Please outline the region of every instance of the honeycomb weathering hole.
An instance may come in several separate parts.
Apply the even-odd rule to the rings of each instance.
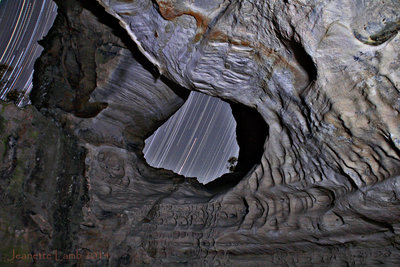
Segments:
[[[152,167],[168,169],[188,177],[196,177],[198,181],[212,188],[218,188],[236,184],[255,164],[259,163],[263,152],[263,147],[268,131],[268,126],[256,111],[241,104],[224,102],[218,98],[195,92],[192,92],[185,104],[170,118],[161,126],[145,141],[144,154],[146,160]]]

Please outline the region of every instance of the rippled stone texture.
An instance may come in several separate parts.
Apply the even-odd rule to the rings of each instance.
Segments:
[[[334,1],[300,0],[274,1],[252,0],[236,1],[213,0],[203,1],[99,0],[108,14],[97,7],[94,1],[71,1],[58,1],[60,14],[51,33],[44,41],[45,51],[35,68],[36,81],[32,101],[43,113],[59,122],[60,129],[72,132],[86,150],[84,175],[88,185],[88,201],[82,211],[80,230],[70,234],[78,240],[69,246],[83,250],[109,252],[110,259],[85,260],[86,265],[135,266],[149,264],[156,266],[219,266],[314,266],[350,265],[369,266],[398,264],[400,260],[399,245],[400,191],[399,182],[400,164],[399,93],[400,79],[399,22],[400,6],[398,1]],[[207,187],[166,170],[152,168],[145,163],[142,152],[143,140],[174,112],[183,102],[187,94],[176,84],[252,108],[259,113],[266,125],[255,128],[265,140],[262,156],[249,172],[232,174],[224,180]],[[168,79],[159,77],[152,64]],[[238,144],[242,147],[249,141],[244,138]],[[117,19],[125,30],[120,32]]]
[[[227,259],[237,258],[248,253],[269,253],[275,248],[342,244],[346,242],[359,242],[371,245],[372,238],[378,242],[392,242],[398,234],[398,219],[399,132],[399,39],[398,35],[400,3],[396,1],[217,1],[113,1],[99,0],[110,14],[118,18],[145,55],[169,78],[186,87],[256,108],[268,125],[268,135],[260,163],[233,188],[214,197],[212,201],[221,207],[212,213],[217,219],[212,236],[213,241],[206,251],[225,252]],[[162,233],[162,225],[151,223]],[[156,250],[161,253],[162,244]]]

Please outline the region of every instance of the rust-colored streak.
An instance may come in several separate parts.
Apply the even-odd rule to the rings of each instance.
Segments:
[[[197,23],[197,33],[193,41],[194,42],[198,42],[204,34],[206,32],[210,19],[202,14],[198,12],[194,12],[194,11],[189,10],[183,13],[186,15],[188,15],[192,16],[196,19]]]
[[[249,47],[254,48],[253,44],[249,41],[236,38],[233,38],[222,32],[218,30],[212,30],[208,35],[207,37],[209,41],[227,42],[234,45],[241,46]]]
[[[290,62],[278,52],[270,48],[259,42],[253,42],[235,37],[229,36],[225,33],[218,30],[213,30],[209,32],[207,37],[208,41],[213,42],[213,41],[220,42],[225,42],[233,45],[245,47],[249,47],[254,49],[254,58],[261,66],[265,63],[263,57],[267,58],[273,61],[274,67],[287,68],[293,73],[295,81],[299,81],[305,78],[304,77],[298,67]]]
[[[210,42],[214,41],[221,42],[225,42],[229,43],[233,45],[240,46],[249,47],[254,49],[256,57],[254,58],[261,64],[263,64],[262,60],[259,56],[262,55],[269,58],[269,59],[273,59],[276,64],[284,66],[289,65],[288,61],[272,49],[267,47],[259,42],[253,42],[235,37],[229,36],[225,33],[218,30],[213,30],[209,32],[207,37]]]
[[[178,17],[184,15],[188,15],[194,17],[196,21],[197,25],[197,33],[193,41],[198,42],[204,34],[205,33],[207,28],[210,21],[210,19],[206,16],[199,12],[197,12],[187,8],[178,7],[174,6],[172,2],[166,1],[157,1],[159,8],[160,13],[163,17],[165,19],[170,21],[173,20]]]
[[[117,14],[120,14],[118,15],[124,16],[128,16],[133,15],[129,12],[122,12]]]
[[[168,20],[172,20],[179,16],[183,15],[184,10],[180,10],[175,7],[171,2],[167,1],[157,1],[158,7],[159,5],[159,10],[164,19]]]
[[[210,41],[225,42],[229,42],[229,40],[228,35],[218,30],[213,30],[209,32],[208,39]]]
[[[184,13],[184,14],[192,16],[196,19],[197,23],[197,27],[201,29],[205,32],[205,31],[208,26],[208,24],[210,20],[208,17],[206,17],[202,14],[198,12],[194,12],[194,11],[189,10],[185,12]]]
[[[225,33],[218,30],[211,30],[206,37],[208,41],[227,42],[233,45],[253,48],[255,52],[255,57],[254,58],[260,65],[264,64],[262,57],[266,57],[273,61],[274,66],[289,69],[293,73],[295,80],[300,80],[302,75],[298,68],[277,52],[259,42],[253,42],[235,37],[229,36]],[[201,13],[194,11],[183,6],[174,5],[172,1],[157,0],[160,12],[164,19],[171,21],[180,16],[185,15],[189,15],[195,18],[197,22],[197,33],[193,40],[193,43],[199,42],[204,35],[210,22],[210,18]]]

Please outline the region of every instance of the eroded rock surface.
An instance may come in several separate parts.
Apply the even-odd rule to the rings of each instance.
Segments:
[[[308,0],[271,1],[255,0],[234,1],[214,0],[201,1],[171,0],[98,0],[108,13],[93,1],[57,1],[60,9],[55,25],[44,42],[45,51],[36,65],[32,102],[42,113],[58,122],[58,129],[71,133],[86,150],[84,175],[88,188],[88,200],[82,210],[80,230],[70,235],[78,238],[69,246],[85,251],[109,252],[110,258],[83,260],[86,265],[137,266],[148,264],[155,266],[311,266],[370,266],[399,264],[400,180],[400,153],[399,104],[400,72],[399,1],[347,0],[328,1]],[[224,99],[256,110],[266,124],[256,128],[265,139],[261,159],[246,173],[235,173],[207,187],[169,171],[152,168],[146,164],[142,154],[143,141],[182,104],[187,95],[186,90],[177,85]],[[40,224],[44,232],[52,226],[50,222]],[[31,219],[38,224],[43,220],[37,215]],[[168,79],[159,77],[153,66]],[[248,142],[238,140],[241,148]]]
[[[0,135],[2,142],[0,149],[0,195],[1,199],[0,208],[0,265],[5,266],[27,266],[30,261],[12,261],[16,254],[24,255],[47,252],[52,253],[55,249],[61,253],[68,253],[77,249],[74,240],[83,217],[82,209],[88,200],[88,185],[84,177],[84,169],[85,149],[79,145],[76,138],[61,128],[57,123],[41,114],[34,107],[29,106],[22,110],[13,105],[0,102]],[[43,266],[44,262],[38,262],[39,266]]]

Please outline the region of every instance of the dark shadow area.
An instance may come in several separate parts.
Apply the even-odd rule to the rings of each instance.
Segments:
[[[291,40],[288,40],[284,42],[287,47],[291,50],[296,60],[304,69],[308,74],[309,80],[309,82],[316,80],[317,76],[317,70],[316,66],[311,57],[305,50],[303,46],[299,43],[295,41]]]
[[[142,54],[138,48],[136,43],[134,42],[126,31],[119,23],[118,19],[113,16],[107,12],[105,10],[99,3],[91,0],[83,0],[79,2],[81,3],[82,7],[90,11],[93,15],[97,17],[100,23],[105,25],[111,28],[114,35],[118,37],[122,42],[131,52],[135,60],[139,62],[143,67],[153,75],[154,79],[160,79],[171,88],[174,92],[176,94],[183,99],[187,99],[190,93],[190,91],[185,88],[161,75],[158,69]]]
[[[207,189],[213,192],[216,192],[227,189],[236,185],[255,165],[260,163],[264,150],[264,144],[268,136],[269,128],[267,124],[260,114],[254,109],[239,103],[229,103],[232,109],[232,113],[236,121],[237,125],[236,134],[239,147],[239,153],[238,162],[233,173],[226,174],[205,185]]]
[[[76,1],[69,1],[55,0],[58,7],[58,13],[54,23],[48,34],[39,43],[48,52],[43,52],[40,58],[35,62],[33,82],[34,86],[30,96],[33,105],[39,110],[51,109],[55,107],[83,118],[94,117],[109,105],[107,103],[99,102],[89,102],[90,96],[96,86],[96,74],[95,51],[103,44],[100,37],[103,30],[96,27],[85,28],[78,22],[73,21],[70,17],[78,16],[85,9],[92,13],[101,24],[106,26],[105,31],[110,30],[115,36],[119,38],[126,48],[130,50],[135,60],[143,66],[156,80],[161,78],[165,83],[165,78],[161,77],[157,69],[139,50],[136,44],[122,27],[117,19],[108,13],[98,2],[89,0]],[[187,99],[190,91],[170,81],[166,84],[182,99]],[[50,86],[43,85],[42,79],[47,76],[51,77],[47,82]]]
[[[231,103],[232,112],[237,124],[237,128],[236,132],[237,136],[237,140],[240,148],[237,167],[236,165],[235,171],[247,172],[256,164],[260,163],[261,158],[264,151],[264,144],[268,135],[269,128],[262,116],[254,109],[238,103]]]
[[[317,68],[311,56],[307,52],[304,47],[303,44],[295,40],[293,36],[283,35],[284,30],[280,30],[281,27],[278,21],[275,18],[272,22],[275,27],[275,32],[278,38],[286,48],[287,50],[291,51],[293,57],[297,62],[297,63],[301,65],[303,69],[307,72],[309,80],[308,82],[310,83],[316,80],[318,75]]]
[[[102,24],[107,26],[112,29],[112,33],[119,38],[122,42],[132,53],[135,60],[139,62],[143,67],[153,75],[155,79],[159,79],[160,74],[157,68],[140,52],[136,44],[130,37],[128,33],[122,27],[119,23],[118,19],[113,16],[107,12],[105,10],[97,1],[89,0],[83,0],[79,2],[81,3],[82,7],[90,11],[98,20]]]

